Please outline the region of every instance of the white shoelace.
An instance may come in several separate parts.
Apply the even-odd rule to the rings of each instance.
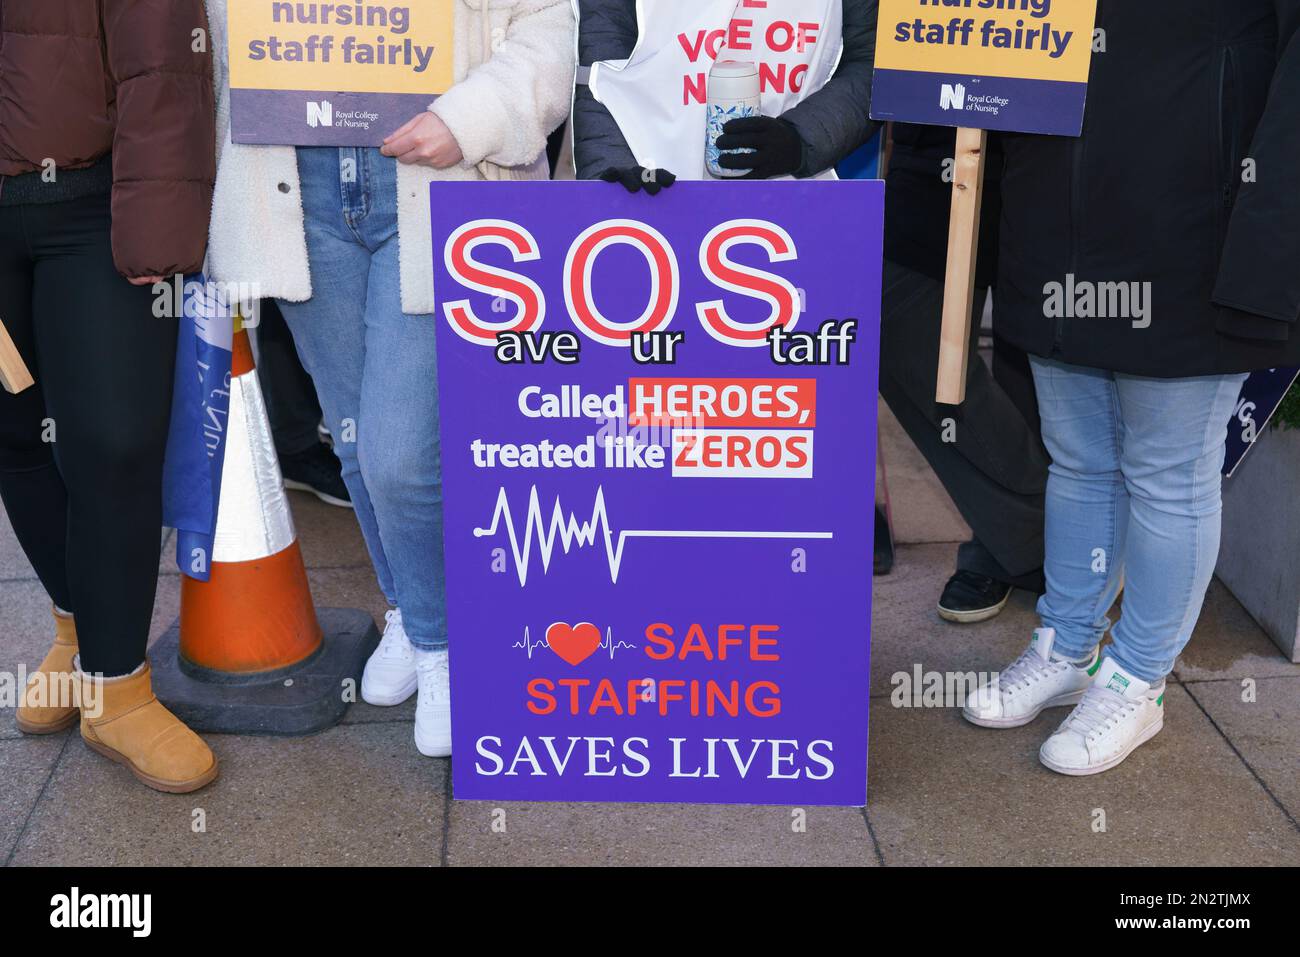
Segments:
[[[1052,660],[1044,661],[1032,647],[1027,649],[1020,657],[1001,673],[1000,684],[1002,690],[1013,690],[1023,685],[1026,686],[1057,672],[1069,665],[1065,662]]]
[[[426,701],[430,704],[436,703],[441,706],[445,706],[446,702],[444,697],[449,686],[449,672],[447,654],[433,654],[430,664],[417,668],[419,679],[419,693],[422,701]]]
[[[1090,685],[1077,707],[1068,718],[1062,729],[1080,734],[1090,741],[1137,708],[1140,703],[1138,699],[1130,699],[1108,688]]]
[[[413,653],[405,632],[400,609],[392,609],[385,613],[386,626],[379,647],[380,657],[387,659],[395,659],[409,660]]]

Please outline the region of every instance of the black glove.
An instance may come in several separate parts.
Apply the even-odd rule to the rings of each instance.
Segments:
[[[803,167],[803,141],[795,126],[785,119],[763,116],[734,119],[725,124],[716,144],[719,150],[754,150],[746,153],[727,153],[719,157],[718,164],[725,169],[749,171],[741,178],[761,179],[794,174]]]
[[[635,193],[642,189],[651,196],[658,194],[661,189],[671,187],[676,179],[675,175],[663,169],[648,169],[638,166],[622,168],[609,168],[600,175],[601,180],[612,183],[621,183],[630,193]]]

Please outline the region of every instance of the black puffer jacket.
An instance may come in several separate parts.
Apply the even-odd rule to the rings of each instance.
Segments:
[[[997,311],[999,332],[1028,352],[1086,366],[1161,378],[1240,372],[1300,363],[1300,16],[1300,0],[1099,0],[1099,26],[1105,31],[1106,51],[1094,55],[1082,138],[1005,135]],[[1150,283],[1150,322],[1047,315],[1047,284],[1066,285],[1069,273],[1077,284]],[[1243,163],[1249,160],[1255,175],[1243,182]]]
[[[836,165],[869,139],[879,124],[868,118],[878,11],[878,0],[843,0],[843,54],[831,81],[783,115],[799,132],[804,144],[803,166],[796,175],[810,177]],[[586,85],[577,87],[574,111],[575,158],[578,179],[595,179],[606,169],[636,166],[636,162],[610,112],[592,96]],[[630,56],[638,38],[636,0],[577,0],[580,14],[579,39],[579,64],[584,67],[601,60],[622,60]]]

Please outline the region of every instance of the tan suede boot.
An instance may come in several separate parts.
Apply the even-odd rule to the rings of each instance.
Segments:
[[[81,735],[90,748],[128,767],[143,783],[157,790],[173,793],[186,793],[198,790],[216,778],[218,771],[217,758],[199,737],[157,700],[152,691],[150,666],[146,661],[135,673],[121,677],[98,679],[78,671],[82,708]]]
[[[31,674],[16,713],[16,724],[19,730],[28,734],[51,734],[68,728],[77,720],[76,689],[73,660],[78,651],[74,616],[52,609],[56,631],[55,642],[36,671]]]

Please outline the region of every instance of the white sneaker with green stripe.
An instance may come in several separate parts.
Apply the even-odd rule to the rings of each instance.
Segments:
[[[1107,770],[1123,762],[1132,751],[1156,735],[1163,728],[1165,682],[1154,686],[1131,674],[1107,656],[1077,707],[1040,749],[1040,761],[1049,768],[1065,775],[1089,775]]]
[[[1032,721],[1046,708],[1076,705],[1081,700],[1097,667],[1098,650],[1084,661],[1071,661],[1053,654],[1055,632],[1053,628],[1041,627],[1035,630],[1028,648],[991,683],[983,685],[966,698],[962,713],[966,720],[979,726],[993,728],[1010,728],[1022,726]]]

